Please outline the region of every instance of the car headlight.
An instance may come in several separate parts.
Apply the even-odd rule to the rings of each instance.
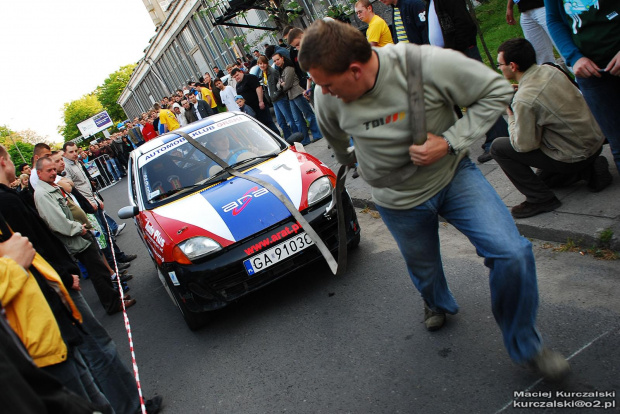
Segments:
[[[331,195],[332,190],[332,186],[331,182],[327,176],[323,176],[313,182],[310,186],[308,190],[308,206],[315,204],[320,201]]]
[[[181,251],[189,260],[193,261],[215,252],[221,250],[221,245],[217,242],[212,239],[206,237],[198,236],[189,239],[178,244],[178,246]]]

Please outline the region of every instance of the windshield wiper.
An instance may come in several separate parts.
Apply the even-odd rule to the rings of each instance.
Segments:
[[[268,154],[254,157],[243,160],[230,165],[230,167],[234,168],[240,165],[259,159],[273,158],[279,155],[279,153],[274,154],[272,153],[273,154]]]
[[[188,186],[187,186],[170,190],[162,194],[160,194],[150,199],[149,201],[157,201],[168,197],[181,192],[186,192],[198,187],[202,186],[204,184],[196,184]]]

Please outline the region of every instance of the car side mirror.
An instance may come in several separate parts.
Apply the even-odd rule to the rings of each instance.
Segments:
[[[289,145],[293,145],[297,142],[301,142],[303,139],[304,138],[302,133],[300,132],[296,132],[292,134],[286,139],[286,141]]]
[[[139,212],[139,210],[137,206],[128,206],[121,208],[118,212],[118,217],[121,219],[127,219],[135,217]]]

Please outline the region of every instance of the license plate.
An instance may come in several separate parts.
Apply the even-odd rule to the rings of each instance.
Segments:
[[[307,248],[314,244],[310,237],[305,232],[296,235],[292,238],[280,243],[269,249],[253,256],[243,262],[247,272],[251,276],[272,266],[282,261],[298,252]]]

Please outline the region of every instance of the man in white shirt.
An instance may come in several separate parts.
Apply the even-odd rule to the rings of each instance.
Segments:
[[[214,83],[216,87],[220,90],[220,97],[222,101],[225,105],[228,111],[238,111],[239,109],[237,104],[235,100],[236,93],[233,87],[229,85],[225,86],[222,81],[218,78],[216,78]]]

